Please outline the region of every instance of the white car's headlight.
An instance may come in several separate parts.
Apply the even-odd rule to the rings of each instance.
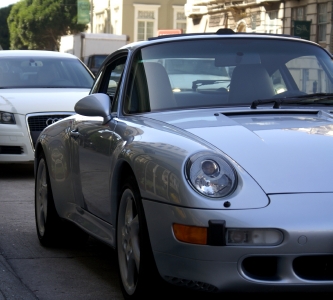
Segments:
[[[3,124],[16,124],[14,116],[14,114],[6,112],[1,112],[0,110],[0,123]]]
[[[188,161],[186,165],[186,175],[194,189],[203,195],[214,198],[219,198],[227,196],[234,191],[237,184],[237,175],[235,170],[231,164],[222,156],[212,153],[200,153],[192,156]]]

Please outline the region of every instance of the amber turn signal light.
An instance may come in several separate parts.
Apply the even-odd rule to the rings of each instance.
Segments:
[[[173,231],[176,238],[180,241],[187,243],[196,244],[207,245],[207,236],[208,228],[206,227],[190,226],[179,224],[173,224]]]

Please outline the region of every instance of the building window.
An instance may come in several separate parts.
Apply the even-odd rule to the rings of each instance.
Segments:
[[[267,33],[271,33],[273,34],[277,33],[278,17],[278,12],[277,10],[275,11],[271,11],[267,12],[266,19],[266,31]]]
[[[154,36],[154,12],[148,11],[138,11],[138,23],[137,40],[140,41],[146,40],[149,38]]]
[[[277,10],[275,11],[270,11],[267,13],[270,21],[276,21],[277,18],[278,20],[278,12]]]
[[[186,23],[187,21],[184,10],[184,6],[173,6],[174,12],[173,25],[173,29],[181,29],[183,33],[186,33]]]
[[[292,19],[295,20],[300,20],[298,21],[306,20],[306,8],[304,7],[297,7],[292,9]]]
[[[318,5],[318,41],[326,41],[326,36],[327,18],[327,3],[323,3]]]
[[[158,13],[158,9],[161,5],[144,5],[134,4],[135,10],[135,34],[134,41],[141,41],[146,40],[157,35]]]
[[[122,10],[120,6],[119,5],[119,0],[115,0],[115,1],[110,2],[111,7],[110,12],[111,12],[110,19],[110,33],[122,35]]]
[[[292,24],[291,34],[294,35],[295,35],[294,23],[293,21],[297,20],[300,21],[305,21],[306,19],[306,8],[305,6],[303,7],[297,7],[292,9]]]
[[[105,27],[105,21],[104,12],[99,12],[101,13],[96,13],[96,19],[95,32],[98,33],[104,33]]]
[[[255,13],[251,15],[251,29],[255,31],[257,27],[257,20],[259,15],[256,13]]]

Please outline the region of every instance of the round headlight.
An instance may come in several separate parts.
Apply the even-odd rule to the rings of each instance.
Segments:
[[[224,197],[233,192],[237,184],[237,175],[235,170],[231,164],[223,157],[212,153],[201,153],[193,156],[187,161],[186,170],[187,177],[195,190],[204,195],[209,197],[218,198]]]
[[[215,177],[218,176],[219,172],[219,168],[218,164],[215,161],[211,160],[206,160],[201,163],[202,171],[207,175],[211,177]]]
[[[0,123],[9,124],[15,124],[15,122],[14,115],[11,113],[4,112],[0,112]]]

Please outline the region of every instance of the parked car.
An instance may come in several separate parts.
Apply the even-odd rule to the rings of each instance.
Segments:
[[[72,55],[48,51],[6,50],[0,52],[0,162],[21,163],[34,161],[34,147],[38,136],[45,127],[71,115],[74,114],[74,105],[81,98],[89,94],[94,78],[92,74],[88,69],[79,59]]]
[[[69,238],[80,241],[74,231],[65,230],[57,224],[75,224],[79,229],[116,249],[121,286],[125,299],[148,299],[159,283],[164,282],[206,292],[245,291],[309,291],[333,289],[333,220],[332,216],[333,202],[332,176],[333,164],[333,66],[330,54],[316,43],[286,35],[252,34],[219,31],[215,34],[195,34],[170,37],[164,36],[128,45],[108,56],[97,75],[90,94],[75,104],[76,114],[45,128],[36,143],[35,172],[36,179],[35,202],[37,235],[44,246]],[[190,68],[188,63],[201,65],[199,70]],[[192,82],[190,87],[181,85],[190,78]],[[170,59],[179,62],[168,69]],[[229,80],[227,87],[221,85],[223,80]],[[221,77],[207,79],[207,74],[217,76]]]
[[[85,57],[84,57],[83,61],[93,74],[96,75],[97,72],[105,59],[108,55],[106,54],[95,54]]]

